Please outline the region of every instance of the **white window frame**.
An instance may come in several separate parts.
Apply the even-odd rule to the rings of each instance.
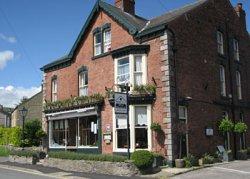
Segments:
[[[115,58],[114,61],[114,74],[115,84],[118,84],[117,76],[118,72],[118,61],[127,57],[129,58],[129,66],[130,76],[129,85],[131,86],[130,90],[133,90],[135,82],[134,78],[135,66],[135,57],[140,56],[142,56],[142,85],[145,85],[147,82],[147,55],[145,54],[132,54],[118,58]],[[117,88],[116,89],[117,91]]]
[[[225,71],[225,67],[222,65],[220,65],[220,70],[219,68],[220,76],[220,92],[222,96],[226,97],[227,93],[226,92],[226,82]]]
[[[237,94],[239,100],[242,100],[242,90],[241,77],[241,73],[238,71],[236,71],[236,80]]]
[[[109,52],[111,49],[111,40],[112,38],[111,29],[105,29],[103,32],[103,49],[104,53]],[[109,32],[110,34],[110,38],[108,42],[106,38],[106,33]]]
[[[224,55],[224,37],[222,32],[221,31],[217,31],[217,50],[219,54]]]
[[[54,102],[58,100],[58,93],[57,95],[58,89],[58,83],[57,79],[52,79],[51,85],[51,89],[52,97],[51,101]]]
[[[130,152],[133,152],[139,150],[146,150],[151,151],[152,149],[152,131],[150,127],[152,123],[152,109],[151,105],[130,105],[129,108],[129,113],[130,131]],[[148,126],[147,124],[148,130],[148,148],[146,149],[136,149],[135,146],[135,108],[136,106],[141,107],[147,107],[147,120]],[[127,152],[127,148],[121,149],[123,148],[117,148],[117,133],[116,126],[117,122],[115,113],[113,108],[113,146],[113,152]]]
[[[100,43],[96,43],[96,39],[97,35],[101,35],[101,39],[102,37],[102,32],[101,31],[94,34],[94,56],[97,56],[102,54],[102,39]],[[97,53],[97,48],[99,48],[100,46],[101,51],[100,49],[100,53]]]
[[[87,71],[81,71],[83,72],[79,72],[78,76],[79,80],[79,96],[87,96],[88,94],[88,84],[85,84],[86,79],[85,78],[88,78],[87,72],[88,73]],[[86,94],[81,94],[81,91],[82,89],[86,89],[84,91],[86,90]],[[83,74],[84,78],[82,77],[81,77]],[[88,79],[87,80],[88,82]]]
[[[236,61],[240,61],[239,50],[239,44],[238,40],[234,39],[233,38],[233,42],[234,54],[234,58]]]

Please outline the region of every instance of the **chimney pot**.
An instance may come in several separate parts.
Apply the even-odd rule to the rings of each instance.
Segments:
[[[115,6],[119,8],[123,11],[132,15],[135,15],[135,0],[115,0]]]

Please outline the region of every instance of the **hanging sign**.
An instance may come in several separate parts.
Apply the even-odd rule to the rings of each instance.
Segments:
[[[116,92],[114,96],[114,100],[115,100],[114,102],[115,114],[127,114],[128,103],[127,98],[127,94],[125,93],[120,93]]]

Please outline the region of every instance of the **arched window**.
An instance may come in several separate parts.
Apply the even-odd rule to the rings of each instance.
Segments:
[[[79,86],[78,84],[79,88],[79,96],[87,96],[88,94],[88,71],[87,67],[84,66],[82,67],[78,70]]]

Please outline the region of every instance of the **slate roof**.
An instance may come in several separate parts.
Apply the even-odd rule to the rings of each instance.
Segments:
[[[96,13],[101,9],[109,15],[127,30],[132,36],[138,37],[146,35],[153,32],[165,29],[167,24],[172,21],[184,14],[192,10],[209,1],[210,0],[198,0],[194,3],[190,4],[178,9],[168,12],[165,14],[150,20],[145,19],[136,15],[134,16],[125,12],[120,9],[101,0],[96,2],[96,3],[93,9],[81,31],[71,50],[69,54],[54,61],[46,65],[41,68],[42,71],[47,71],[57,66],[57,67],[61,66],[66,63],[71,63],[72,59],[79,44],[84,36],[89,24]]]

